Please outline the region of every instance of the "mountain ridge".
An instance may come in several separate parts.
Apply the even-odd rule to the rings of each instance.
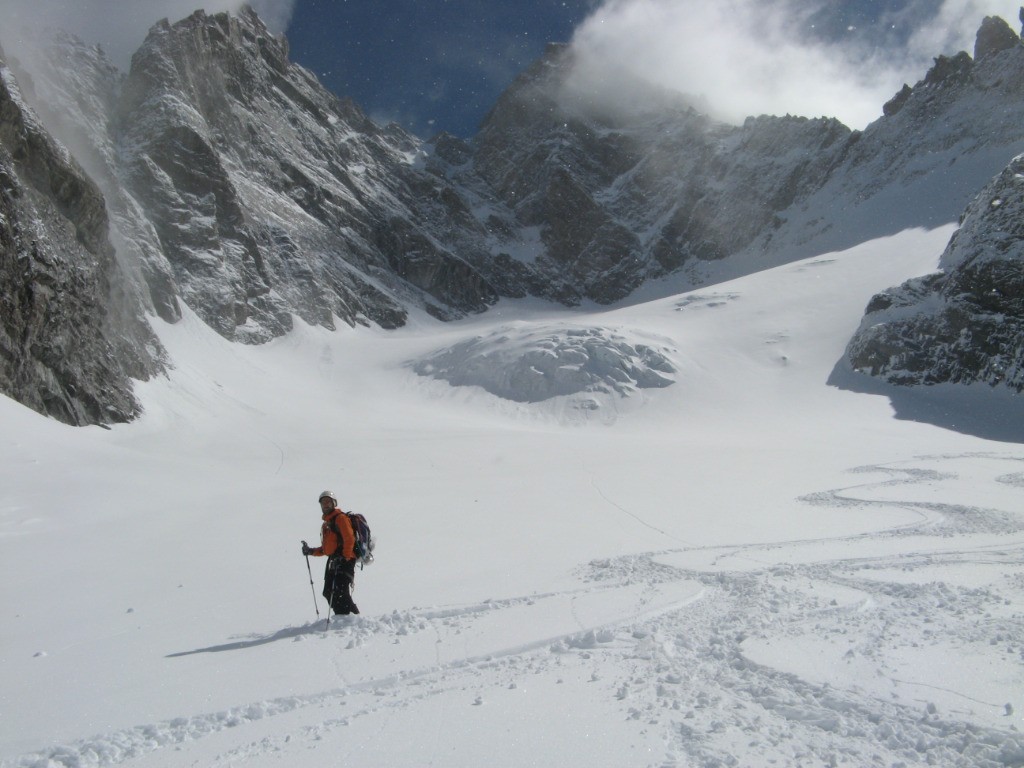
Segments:
[[[29,77],[21,67],[15,77],[31,82],[31,102],[64,147],[73,147],[107,203],[116,300],[92,311],[121,317],[117,331],[99,334],[130,359],[131,378],[150,376],[167,364],[145,323],[148,315],[175,323],[183,300],[226,339],[258,344],[290,331],[294,318],[333,329],[336,323],[399,328],[416,309],[445,320],[485,311],[501,297],[535,296],[564,305],[621,303],[650,281],[670,278],[679,291],[918,226],[934,226],[954,220],[984,183],[1024,149],[1024,45],[1003,20],[985,19],[971,56],[940,57],[920,82],[899,92],[865,131],[853,131],[832,118],[752,117],[739,127],[715,122],[680,97],[633,82],[630,103],[614,103],[581,82],[572,48],[554,45],[502,95],[470,142],[442,135],[425,142],[394,126],[376,126],[355,105],[325,91],[312,73],[289,61],[287,39],[273,35],[248,7],[236,15],[196,12],[180,22],[158,21],[123,76],[97,50],[63,36]],[[74,423],[107,423],[94,409],[89,416],[33,404],[38,410]],[[0,377],[0,392],[20,392],[9,375]],[[131,419],[134,409],[121,407],[109,420]],[[67,374],[59,387],[80,388],[76,375]],[[24,348],[8,353],[11,359],[33,354]]]

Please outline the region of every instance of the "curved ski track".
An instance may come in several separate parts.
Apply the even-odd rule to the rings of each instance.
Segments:
[[[196,714],[98,736],[4,762],[3,767],[112,766],[247,724],[307,709],[299,724],[282,735],[255,740],[241,736],[212,765],[233,765],[249,756],[286,751],[379,712],[408,707],[456,690],[485,691],[569,662],[593,667],[591,695],[611,696],[638,731],[657,734],[665,750],[653,766],[808,765],[959,766],[977,768],[1024,766],[1024,732],[1018,725],[1024,701],[986,701],[955,685],[905,679],[901,660],[925,652],[949,659],[999,652],[1019,697],[1024,691],[1024,517],[1019,513],[918,499],[957,476],[947,465],[986,470],[987,481],[1024,489],[1023,458],[997,454],[919,457],[910,462],[858,468],[851,472],[889,475],[889,479],[812,494],[799,501],[836,510],[856,506],[901,508],[917,514],[916,522],[856,536],[710,548],[686,547],[592,562],[578,567],[579,589],[467,605],[411,610],[335,623],[326,640],[337,644],[339,655],[388,643],[422,642],[421,633],[435,646],[433,662],[314,694],[261,701],[219,712]],[[473,654],[457,653],[443,641],[514,610],[529,612],[565,602],[579,629]],[[576,601],[639,587],[643,597],[629,614],[592,625],[576,614]],[[791,646],[822,654],[824,677],[845,664],[851,672],[813,681],[764,660]],[[943,572],[988,563],[1002,574],[980,587],[942,579]],[[318,624],[286,630],[291,635],[319,632]],[[697,557],[705,567],[686,565]]]

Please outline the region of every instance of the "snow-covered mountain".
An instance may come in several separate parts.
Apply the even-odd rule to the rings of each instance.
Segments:
[[[621,299],[647,280],[681,272],[690,287],[917,226],[932,227],[954,221],[980,188],[1024,147],[1020,123],[1024,110],[1024,52],[1018,36],[1000,19],[983,23],[973,59],[965,52],[954,58],[940,57],[921,82],[906,88],[887,105],[885,115],[862,131],[852,131],[834,120],[760,116],[738,127],[715,123],[681,99],[635,83],[615,89],[630,94],[630,102],[611,101],[577,70],[585,69],[572,48],[554,47],[501,97],[476,138],[475,169],[517,215],[518,224],[539,229],[538,263],[548,279],[601,304]]]
[[[102,315],[121,317],[115,332],[93,332],[133,378],[143,378],[165,364],[142,319],[146,314],[176,323],[185,303],[226,339],[261,343],[292,330],[296,317],[310,324],[401,326],[415,309],[449,320],[485,310],[502,297],[534,296],[566,305],[615,302],[702,285],[915,227],[933,227],[953,221],[982,186],[1024,147],[1024,46],[1004,21],[989,18],[982,26],[973,56],[940,57],[922,81],[896,95],[877,122],[856,132],[833,120],[760,116],[736,127],[712,121],[680,97],[631,82],[628,103],[594,91],[572,49],[555,45],[500,98],[476,137],[469,141],[443,135],[426,142],[393,126],[378,127],[354,105],[327,92],[312,74],[288,60],[287,40],[271,35],[252,9],[235,15],[198,12],[178,23],[158,22],[123,76],[97,50],[60,35],[45,52],[5,66],[5,79],[25,97],[6,101],[56,138],[101,193],[107,207],[113,302],[98,293],[82,296],[80,333],[103,328]],[[43,412],[81,424],[129,418],[132,408],[74,410],[33,402]],[[70,369],[50,381],[67,401],[75,391],[104,389],[105,373],[87,376]],[[11,359],[37,359],[45,345],[11,344]],[[26,324],[8,312],[9,338],[26,338]],[[0,387],[17,398],[27,388],[5,374]],[[59,212],[46,226],[66,229],[69,221]],[[24,252],[14,246],[2,258],[16,261]],[[16,165],[13,172],[23,185],[27,168]]]

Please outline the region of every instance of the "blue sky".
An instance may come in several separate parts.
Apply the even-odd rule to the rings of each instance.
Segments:
[[[408,0],[297,0],[287,32],[294,60],[311,69],[336,94],[349,96],[378,120],[394,120],[425,138],[442,129],[463,136],[472,135],[499,93],[527,66],[542,53],[548,41],[567,42],[595,4],[589,0],[519,0],[510,3],[491,0],[437,0],[431,3]]]

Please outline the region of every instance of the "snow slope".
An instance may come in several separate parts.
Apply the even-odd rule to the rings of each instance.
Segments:
[[[482,317],[446,325],[422,316],[400,331],[298,329],[262,347],[229,344],[193,317],[157,329],[176,366],[169,376],[138,386],[145,418],[113,429],[64,427],[0,400],[0,764],[6,766],[334,766],[569,766],[1024,765],[1024,442],[993,442],[894,417],[888,399],[825,385],[871,294],[934,268],[952,227],[895,235],[702,290],[614,310],[559,310],[533,303],[504,303]],[[518,398],[498,398],[461,371],[462,387],[415,373],[442,351],[474,345],[475,363],[512,330],[518,343],[556,335],[560,328],[615,340],[653,340],[675,369],[666,387],[623,386],[538,400],[535,386]],[[379,540],[377,563],[357,575],[358,616],[326,622],[298,546],[319,531],[318,493],[326,486],[369,519]],[[319,591],[322,561],[311,571]]]

